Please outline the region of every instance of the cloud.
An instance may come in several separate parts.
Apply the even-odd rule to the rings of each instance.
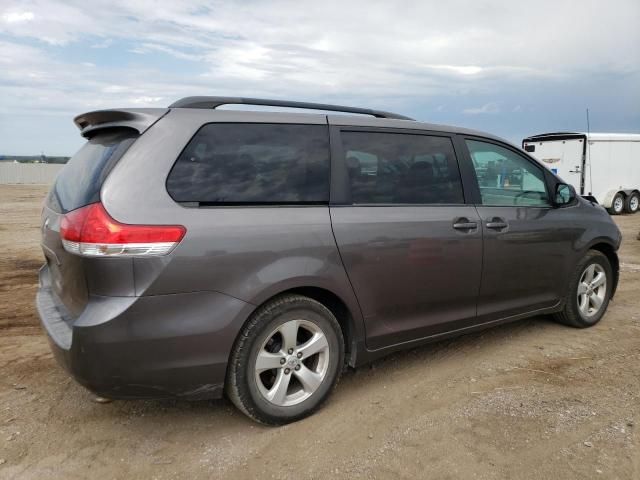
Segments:
[[[494,102],[490,102],[485,104],[480,107],[474,108],[468,108],[463,110],[463,113],[468,114],[474,115],[481,114],[495,114],[500,112],[499,105]]]
[[[130,50],[134,53],[142,54],[147,53],[151,51],[161,52],[182,60],[200,61],[204,58],[203,55],[195,54],[191,54],[168,46],[160,44],[148,43],[143,43],[140,47]]]
[[[140,97],[135,97],[130,99],[131,103],[137,106],[143,105],[145,106],[150,105],[157,104],[165,98],[163,97],[155,97],[144,96]]]
[[[113,44],[113,40],[111,38],[107,38],[102,41],[91,45],[91,48],[98,49],[104,49],[109,47]]]
[[[483,71],[483,67],[468,65],[469,66],[462,65],[433,65],[429,67],[437,70],[441,70],[448,71],[464,75],[475,75],[480,73]]]
[[[445,5],[435,0],[384,2],[330,0],[305,3],[283,0],[245,2],[148,0],[70,0],[3,0],[0,10],[0,114],[69,115],[92,109],[127,105],[166,105],[181,96],[207,94],[259,96],[342,103],[401,111],[414,116],[455,123],[489,121],[516,114],[513,104],[528,114],[544,108],[580,108],[587,98],[595,109],[596,98],[606,98],[619,116],[639,122],[636,105],[640,103],[640,29],[636,28],[640,10],[637,0],[585,1],[578,10],[571,0],[542,0],[523,2],[449,0]],[[547,118],[560,118],[547,112]],[[525,21],[523,11],[531,14]],[[547,99],[557,99],[552,106]]]
[[[27,22],[35,18],[34,12],[27,11],[19,12],[7,12],[2,15],[2,20],[7,23],[20,23]]]

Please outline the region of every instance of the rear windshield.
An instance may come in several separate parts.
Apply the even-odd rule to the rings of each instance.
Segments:
[[[255,124],[209,124],[202,127],[188,144],[177,160],[167,180],[167,190],[174,200],[202,205],[289,204],[310,204],[327,203],[329,198],[329,147],[328,130],[327,125]]]
[[[92,138],[72,157],[59,174],[47,200],[48,206],[58,212],[64,213],[98,201],[101,187],[110,170],[138,136],[136,132],[128,129],[98,134]]]

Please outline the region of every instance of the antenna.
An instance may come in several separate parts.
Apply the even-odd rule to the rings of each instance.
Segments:
[[[587,131],[587,148],[588,160],[589,170],[590,188],[589,195],[592,195],[593,190],[592,181],[591,159],[590,150],[590,127],[589,108],[586,109]]]

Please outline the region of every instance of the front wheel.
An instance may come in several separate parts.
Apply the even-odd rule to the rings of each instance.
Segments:
[[[344,342],[341,329],[333,313],[318,301],[299,295],[285,295],[269,302],[254,313],[237,340],[232,353],[228,369],[226,391],[229,398],[242,412],[258,422],[273,425],[284,424],[299,420],[315,412],[327,398],[338,381],[344,361]]]
[[[625,203],[625,211],[631,214],[635,213],[639,210],[640,206],[640,194],[637,192],[633,192],[635,193],[630,194],[627,199]]]
[[[611,295],[613,284],[612,268],[606,256],[598,251],[590,250],[577,266],[571,280],[568,293],[565,299],[563,310],[554,316],[557,321],[576,328],[585,328],[590,327],[598,323],[606,311]]]

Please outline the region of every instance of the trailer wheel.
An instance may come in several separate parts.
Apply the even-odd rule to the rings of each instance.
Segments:
[[[625,211],[631,214],[635,213],[639,210],[640,206],[640,195],[638,192],[634,192],[628,196],[625,203]]]
[[[624,195],[619,191],[613,198],[611,206],[608,210],[611,215],[618,215],[623,213],[625,206],[625,199]]]

